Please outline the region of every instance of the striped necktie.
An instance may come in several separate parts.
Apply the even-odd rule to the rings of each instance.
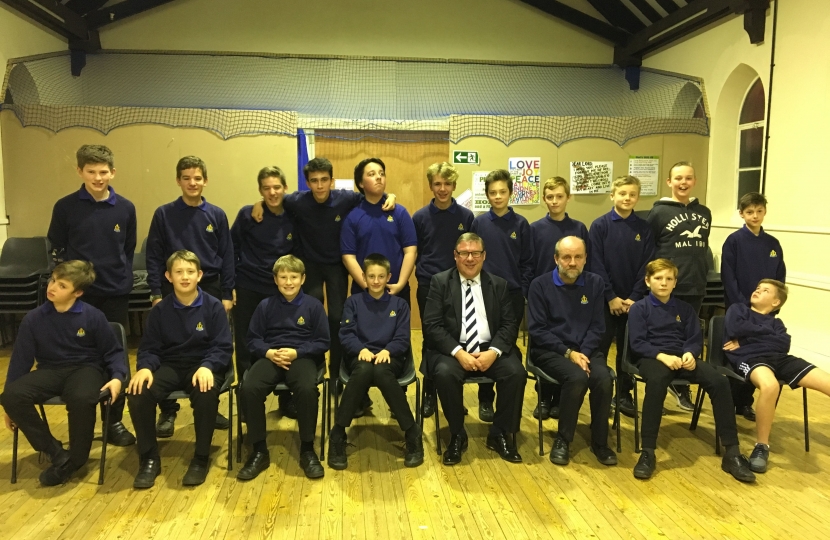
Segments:
[[[464,324],[466,335],[466,344],[465,348],[467,352],[472,353],[479,352],[479,339],[477,329],[477,325],[475,303],[472,288],[474,280],[465,280],[464,308]]]

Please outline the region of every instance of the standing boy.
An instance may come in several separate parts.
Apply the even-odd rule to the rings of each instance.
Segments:
[[[176,181],[183,195],[173,202],[158,207],[153,216],[147,240],[146,260],[148,275],[147,279],[151,292],[150,298],[154,306],[173,291],[172,284],[165,279],[166,260],[177,250],[190,250],[200,259],[203,276],[199,284],[202,291],[220,300],[226,312],[233,308],[234,270],[234,257],[227,217],[222,209],[207,202],[201,194],[208,181],[207,167],[199,157],[187,156],[180,159],[176,166]],[[174,400],[164,400],[159,405],[161,411],[157,426],[158,437],[172,437],[178,405]],[[217,415],[215,428],[228,429],[228,420],[221,415]]]
[[[450,163],[433,163],[427,170],[428,185],[434,196],[430,203],[416,212],[412,217],[416,233],[418,249],[415,271],[418,285],[416,296],[422,325],[432,275],[454,268],[453,251],[457,238],[470,230],[475,216],[471,211],[457,204],[452,195],[456,187],[458,172]],[[424,332],[420,372],[424,375],[425,393],[426,397],[422,406],[423,417],[429,417],[435,412],[435,390],[433,380],[428,377],[430,370],[426,356],[429,344]]]
[[[46,454],[52,465],[40,474],[40,483],[45,486],[63,485],[88,459],[94,432],[97,405],[101,391],[109,390],[113,400],[117,399],[128,371],[125,354],[101,311],[78,300],[95,280],[92,264],[84,261],[72,260],[57,265],[53,271],[47,289],[47,302],[26,314],[21,323],[9,364],[4,391],[0,399],[5,410],[5,424],[8,429],[19,427],[35,450]],[[46,422],[37,412],[35,405],[55,396],[60,396],[67,406],[70,450],[64,450],[60,442],[52,435]],[[30,371],[36,361],[37,369]]]
[[[109,147],[98,145],[84,145],[76,152],[77,172],[83,182],[79,190],[57,201],[54,206],[48,234],[55,263],[71,260],[91,261],[95,268],[96,279],[84,294],[84,302],[102,310],[108,321],[128,325],[128,298],[133,286],[132,262],[136,244],[136,214],[134,204],[116,193],[109,184],[115,176],[114,157]],[[135,443],[135,438],[122,423],[125,400],[122,396],[111,405],[108,443],[118,446],[127,446]]]
[[[513,191],[513,181],[509,171],[501,169],[490,172],[485,179],[485,191],[491,207],[490,211],[475,218],[471,230],[479,235],[488,247],[488,256],[484,263],[484,271],[507,280],[511,306],[516,321],[520,322],[524,317],[525,300],[530,283],[533,278],[534,249],[531,229],[527,219],[516,213],[508,204]],[[493,402],[495,396],[493,384],[481,384],[479,388],[479,416],[482,421],[492,422],[494,417]]]
[[[270,456],[266,442],[265,400],[278,383],[285,382],[293,395],[297,406],[300,437],[300,466],[308,478],[322,478],[324,470],[314,449],[314,441],[318,412],[317,373],[325,364],[325,354],[329,347],[328,323],[322,304],[312,296],[304,294],[301,288],[305,279],[305,268],[303,262],[293,255],[286,255],[277,260],[273,268],[273,274],[279,293],[259,304],[254,313],[248,332],[248,347],[253,356],[257,358],[240,387],[240,403],[243,408],[253,451],[236,478],[250,481],[270,466]]]
[[[588,264],[590,271],[600,276],[605,284],[605,304],[604,308],[606,328],[599,348],[607,358],[612,341],[616,341],[616,373],[622,373],[625,332],[629,308],[648,293],[645,283],[646,264],[654,258],[654,243],[649,223],[634,215],[634,209],[639,197],[641,182],[634,176],[622,176],[613,181],[611,199],[614,205],[610,212],[596,219],[591,225]],[[633,382],[630,377],[622,376],[618,378],[620,412],[631,417],[636,413],[631,393]]]
[[[724,243],[722,250],[721,277],[725,292],[725,301],[727,309],[733,304],[749,305],[749,299],[761,279],[774,279],[781,282],[786,282],[786,269],[781,245],[777,239],[763,230],[762,224],[765,218],[767,201],[764,195],[756,192],[744,194],[739,201],[739,214],[745,222],[745,226],[729,235]],[[737,413],[752,421],[756,419],[752,408],[754,385],[730,379]]]
[[[145,330],[137,354],[137,370],[131,379],[128,391],[131,417],[136,430],[140,463],[133,487],[140,489],[152,487],[161,470],[161,463],[154,423],[156,406],[172,392],[182,390],[189,393],[193,410],[196,439],[194,455],[182,481],[186,487],[204,484],[209,466],[209,455],[213,430],[219,404],[219,393],[233,355],[233,344],[227,316],[221,301],[204,293],[198,285],[203,275],[198,257],[191,251],[181,250],[174,253],[167,259],[165,277],[172,284],[174,292],[155,305],[149,313]]]
[[[655,202],[647,218],[656,243],[655,257],[671,260],[679,269],[679,277],[676,287],[674,297],[691,305],[695,313],[699,312],[705,293],[708,269],[708,241],[711,224],[711,211],[691,194],[696,184],[695,170],[689,162],[679,162],[671,167],[667,184],[671,190],[671,197],[665,197]],[[691,400],[689,387],[670,385],[669,390],[675,397],[680,408],[687,411],[695,410]]]

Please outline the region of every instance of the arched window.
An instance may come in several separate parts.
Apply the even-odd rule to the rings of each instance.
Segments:
[[[737,199],[749,192],[761,192],[763,184],[762,169],[765,128],[765,93],[760,77],[754,81],[746,95],[743,103],[739,119],[738,134],[738,142]]]

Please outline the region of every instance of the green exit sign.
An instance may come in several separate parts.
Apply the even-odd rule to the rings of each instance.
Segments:
[[[453,164],[480,164],[479,153],[475,151],[453,151]]]

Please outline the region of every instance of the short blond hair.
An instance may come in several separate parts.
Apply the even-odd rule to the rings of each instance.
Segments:
[[[200,260],[196,254],[187,250],[179,250],[172,253],[166,262],[166,268],[168,272],[172,271],[173,264],[177,261],[181,261],[194,264],[198,272],[201,271],[201,265]]]
[[[568,181],[561,177],[558,176],[549,178],[544,182],[542,191],[543,197],[546,190],[553,190],[561,186],[564,189],[566,196],[570,197],[571,193],[570,190],[570,186]]]
[[[641,188],[641,184],[640,180],[636,177],[631,175],[619,176],[621,177],[616,178],[612,184],[612,194],[615,193],[618,188],[629,185],[636,185],[639,194]]]
[[[457,169],[451,164],[447,162],[440,163],[433,163],[427,170],[427,176],[430,187],[431,186],[436,177],[439,176],[444,179],[455,184],[459,176]]]
[[[55,280],[62,279],[70,282],[75,290],[85,291],[96,280],[96,274],[91,262],[79,260],[70,260],[57,265],[52,272],[51,277]]]
[[[276,260],[272,270],[274,276],[277,276],[280,271],[305,275],[305,267],[303,261],[293,255],[285,255]]]
[[[788,288],[783,282],[776,280],[767,278],[759,281],[758,286],[764,284],[768,284],[772,286],[776,291],[776,296],[780,303],[777,309],[780,309],[785,303],[788,297]]]
[[[657,259],[650,262],[646,265],[646,273],[645,277],[648,278],[659,272],[666,270],[672,270],[676,279],[678,275],[679,269],[671,260],[663,258]]]
[[[685,161],[680,161],[676,163],[670,168],[669,177],[670,179],[672,176],[672,172],[675,168],[682,167],[688,167],[692,169],[695,176],[696,178],[696,172],[695,168],[691,162]]]

